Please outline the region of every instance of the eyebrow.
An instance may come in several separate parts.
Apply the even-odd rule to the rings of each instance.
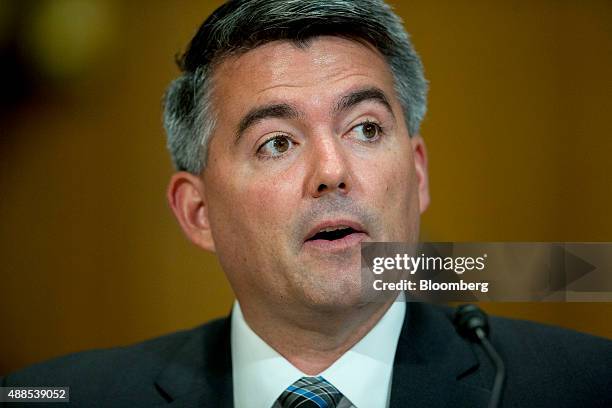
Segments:
[[[368,101],[374,101],[384,106],[394,118],[395,116],[388,99],[383,91],[376,87],[369,87],[367,88],[359,89],[342,96],[334,108],[334,113],[338,113],[346,111],[363,102]]]
[[[280,103],[278,104],[273,104],[256,107],[249,111],[240,121],[236,134],[235,142],[237,144],[243,134],[248,128],[265,119],[271,118],[294,119],[302,115],[295,108],[285,103]]]
[[[240,141],[241,137],[248,128],[263,120],[270,118],[294,119],[303,115],[294,107],[286,103],[277,103],[256,107],[249,111],[240,121],[237,128],[235,140],[236,145]],[[333,108],[333,114],[344,112],[365,101],[373,101],[378,103],[385,107],[394,118],[395,116],[387,97],[383,91],[376,87],[370,87],[359,89],[351,92],[341,97]]]

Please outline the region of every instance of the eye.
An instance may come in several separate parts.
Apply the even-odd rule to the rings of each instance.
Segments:
[[[359,140],[363,141],[370,142],[377,140],[382,134],[382,130],[381,126],[373,122],[367,121],[354,127],[351,131],[355,133],[355,137]]]
[[[278,135],[269,139],[260,146],[257,151],[258,155],[268,158],[273,158],[281,156],[293,147],[294,143],[288,136],[282,135]]]

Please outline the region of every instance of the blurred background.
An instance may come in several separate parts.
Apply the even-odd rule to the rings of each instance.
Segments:
[[[201,22],[221,1],[0,0],[0,349],[0,375],[47,358],[79,350],[128,344],[200,323],[229,312],[233,295],[214,256],[196,249],[182,235],[166,203],[165,189],[172,171],[161,123],[161,97],[168,82],[178,74],[173,57],[184,49]],[[432,204],[423,218],[423,241],[612,241],[612,4],[609,0],[455,1],[414,0],[395,3],[422,57],[431,86],[429,112],[421,130],[429,149]],[[545,322],[612,338],[612,303],[498,303],[482,305],[491,313]]]

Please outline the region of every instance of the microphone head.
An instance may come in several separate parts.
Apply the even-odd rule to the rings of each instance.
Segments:
[[[473,304],[466,304],[458,307],[455,311],[453,322],[458,333],[462,336],[473,341],[479,342],[480,340],[476,332],[478,328],[482,329],[486,336],[488,337],[489,331],[489,327],[488,318],[485,312],[483,311],[477,306]]]

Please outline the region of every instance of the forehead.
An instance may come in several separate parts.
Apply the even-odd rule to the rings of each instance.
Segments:
[[[239,113],[247,105],[268,102],[275,99],[291,100],[298,103],[319,105],[329,102],[349,88],[361,85],[376,86],[384,90],[389,98],[395,98],[392,75],[385,59],[375,48],[359,42],[337,37],[319,37],[314,39],[305,46],[300,46],[288,41],[276,41],[263,45],[238,56],[227,58],[216,67],[213,82],[215,87],[213,94],[214,103],[220,115],[226,118]]]

